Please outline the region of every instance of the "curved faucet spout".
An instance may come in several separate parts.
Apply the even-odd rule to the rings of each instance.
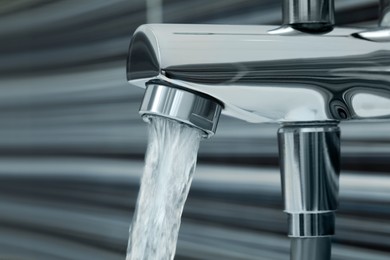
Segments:
[[[270,26],[179,25],[142,25],[134,35],[129,52],[127,76],[130,83],[142,87],[152,80],[158,80],[183,88],[206,94],[225,104],[223,113],[247,121],[256,123],[267,122],[306,122],[372,119],[390,119],[390,45],[386,42],[365,40],[354,36],[361,30],[338,28],[329,33],[321,35],[306,34],[289,27],[276,31]]]

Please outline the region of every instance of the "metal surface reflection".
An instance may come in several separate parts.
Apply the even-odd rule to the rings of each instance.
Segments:
[[[212,96],[221,101],[225,108],[223,113],[250,122],[299,122],[336,120],[383,119],[390,119],[390,113],[377,116],[375,111],[379,110],[383,111],[382,104],[375,101],[365,105],[365,109],[370,116],[361,117],[357,110],[362,108],[353,101],[355,94],[374,94],[390,101],[390,45],[382,42],[368,41],[351,36],[362,30],[356,29],[336,29],[326,35],[314,35],[298,33],[284,37],[277,34],[268,34],[276,27],[262,26],[174,25],[144,25],[137,30],[130,48],[128,64],[128,79],[130,83],[143,87],[149,80],[159,80]],[[142,63],[140,57],[138,49],[142,49]]]
[[[330,254],[331,250],[328,249],[331,247],[331,239],[328,237],[321,238],[300,238],[292,239],[291,244],[291,248],[292,250],[290,256],[290,260],[310,260],[315,259],[317,260],[330,259]]]
[[[377,28],[368,30],[364,30],[364,31],[353,34],[354,37],[357,37],[365,40],[372,41],[381,42],[385,42],[389,43],[390,41],[390,28],[386,27],[381,27]]]
[[[147,86],[139,113],[143,116],[146,122],[149,115],[156,115],[178,121],[199,129],[204,133],[203,137],[208,138],[215,134],[222,107],[219,102],[210,97],[200,96],[190,92],[175,88],[169,87],[162,85],[151,84]]]
[[[283,0],[283,25],[289,25],[298,30],[315,33],[322,33],[327,32],[332,30],[335,23],[334,19],[334,0]]]
[[[379,25],[382,26],[390,26],[390,1],[388,0],[380,0],[381,15],[379,18]]]
[[[335,220],[334,211],[337,210],[338,204],[340,161],[340,129],[335,125],[330,124],[328,125],[301,125],[285,126],[279,129],[278,133],[281,168],[282,189],[284,198],[285,212],[288,213],[289,229],[289,236],[294,237],[304,237],[327,236],[335,234]]]

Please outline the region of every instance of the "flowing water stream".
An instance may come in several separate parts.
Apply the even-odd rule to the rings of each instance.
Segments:
[[[183,208],[189,191],[196,164],[197,155],[199,144],[201,138],[200,133],[197,129],[166,119],[158,117],[150,117],[149,132],[149,143],[146,155],[144,172],[142,177],[140,189],[135,213],[130,231],[130,235],[126,260],[166,260],[174,258]]]

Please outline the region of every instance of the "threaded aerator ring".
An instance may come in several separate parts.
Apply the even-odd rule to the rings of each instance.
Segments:
[[[146,88],[145,93],[139,112],[142,117],[146,117],[150,115],[154,115],[169,118],[199,129],[204,132],[203,138],[208,138],[215,134],[222,107],[220,104],[211,98],[208,98],[201,94],[198,94],[180,89],[159,84],[149,84]]]

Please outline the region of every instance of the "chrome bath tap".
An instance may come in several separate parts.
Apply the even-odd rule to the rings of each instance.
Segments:
[[[330,237],[335,231],[335,211],[338,205],[340,146],[340,135],[339,122],[350,120],[390,120],[390,0],[382,0],[380,27],[372,29],[334,27],[334,4],[332,0],[283,0],[283,26],[186,25],[180,24],[150,24],[139,27],[133,36],[128,55],[127,76],[129,83],[146,89],[140,112],[143,116],[158,115],[185,123],[202,130],[206,139],[215,133],[220,113],[254,123],[280,123],[281,127],[278,132],[279,150],[281,165],[282,189],[289,226],[288,235],[293,238],[291,254],[291,259],[330,259]]]

